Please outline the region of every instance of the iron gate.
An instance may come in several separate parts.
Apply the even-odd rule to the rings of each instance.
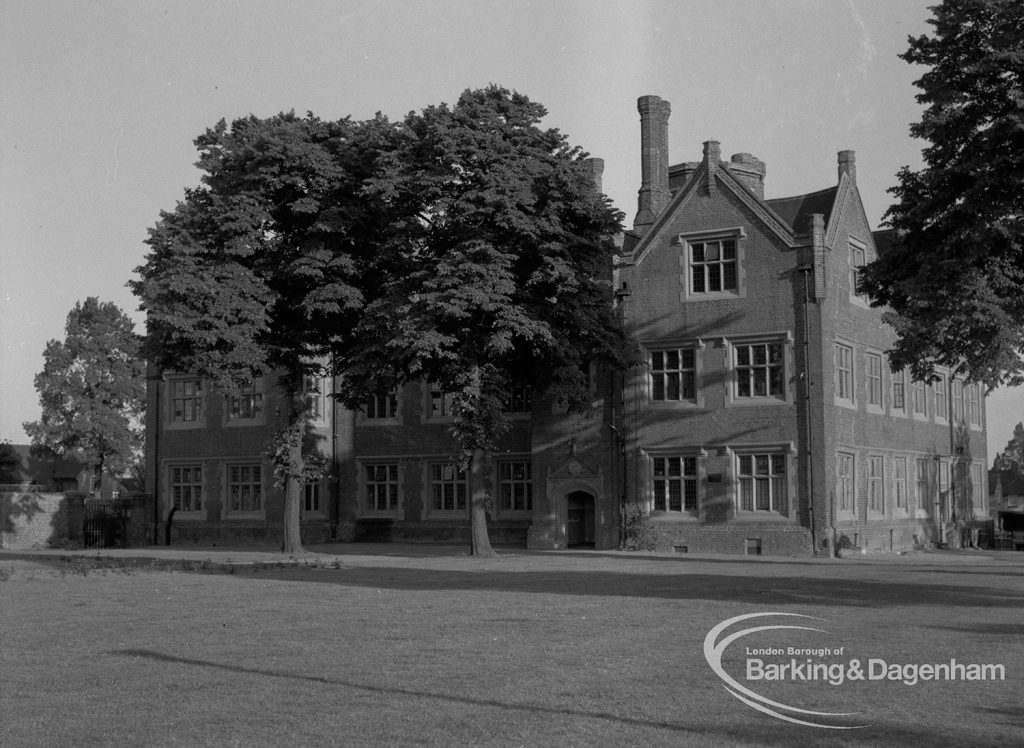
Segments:
[[[130,513],[130,503],[119,499],[86,499],[84,503],[84,515],[83,542],[85,547],[128,547],[128,528]]]

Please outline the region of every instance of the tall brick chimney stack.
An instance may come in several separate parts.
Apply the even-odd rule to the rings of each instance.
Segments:
[[[603,159],[594,157],[585,159],[585,163],[590,173],[591,184],[595,192],[599,194],[603,191],[603,180],[602,180],[605,163]]]
[[[641,122],[641,187],[638,194],[638,212],[634,220],[634,230],[642,235],[652,225],[659,215],[667,206],[670,198],[668,174],[668,121],[671,109],[670,104],[659,97],[650,95],[639,98],[637,104]]]
[[[847,174],[852,181],[856,181],[855,151],[851,150],[838,151],[838,177],[840,180],[843,174]]]
[[[714,194],[716,190],[716,171],[718,170],[721,157],[720,143],[718,141],[711,140],[703,142],[703,161],[705,166],[707,177],[707,183],[706,187],[709,194]]]

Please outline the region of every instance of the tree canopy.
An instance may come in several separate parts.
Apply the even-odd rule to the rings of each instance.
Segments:
[[[990,386],[1024,383],[1024,74],[1024,5],[1017,0],[947,0],[933,9],[933,35],[911,38],[902,60],[929,68],[917,82],[919,103],[927,105],[920,122],[913,124],[910,133],[931,143],[923,151],[924,168],[916,171],[904,166],[892,191],[896,199],[884,218],[894,230],[894,244],[865,269],[861,289],[889,308],[888,317],[898,335],[892,366],[910,366],[916,378],[927,379],[938,363]]]
[[[229,128],[223,120],[194,141],[200,153],[201,186],[189,190],[173,212],[163,212],[147,241],[152,250],[131,285],[148,316],[147,351],[160,367],[185,369],[205,376],[217,386],[227,389],[256,376],[279,370],[296,371],[313,368],[329,350],[330,336],[324,332],[339,323],[354,324],[352,314],[362,308],[358,262],[371,251],[371,243],[358,233],[370,224],[360,213],[368,207],[357,194],[371,167],[373,122],[358,127],[349,121],[325,122],[310,114],[303,118],[289,112],[263,120],[252,116],[235,120]],[[364,137],[354,138],[357,128]]]
[[[117,476],[131,467],[142,447],[141,418],[145,400],[145,363],[140,354],[140,338],[135,334],[133,321],[114,304],[90,297],[76,304],[67,316],[65,341],[49,340],[44,353],[44,369],[34,378],[42,409],[39,421],[25,423],[24,427],[35,446],[49,449],[60,454],[71,451],[79,453],[98,476],[102,472]]]
[[[300,550],[298,482],[310,477],[310,451],[303,455],[304,424],[301,393],[305,374],[323,373],[334,330],[351,327],[363,306],[361,284],[364,263],[374,255],[372,206],[359,195],[363,182],[372,174],[378,133],[386,135],[390,126],[383,119],[357,124],[346,119],[328,123],[310,114],[283,113],[263,120],[252,116],[237,119],[229,126],[223,120],[196,139],[202,184],[186,190],[185,197],[172,212],[163,212],[147,241],[152,251],[130,285],[147,313],[147,352],[158,367],[199,374],[224,393],[257,377],[275,374],[288,398],[287,421],[267,447],[275,465],[275,481],[287,489],[284,550],[293,553]]]
[[[1018,423],[1015,427],[1011,438],[1002,452],[998,453],[995,458],[993,468],[997,470],[1009,470],[1024,476],[1024,423]]]
[[[407,116],[392,148],[364,192],[368,199],[383,206],[388,223],[380,251],[381,277],[364,289],[366,309],[348,335],[340,338],[334,353],[342,378],[342,394],[352,406],[397,382],[423,378],[443,388],[453,399],[456,435],[466,451],[491,447],[504,428],[503,405],[513,387],[524,385],[578,407],[586,397],[586,366],[595,359],[618,363],[622,355],[622,337],[611,306],[610,271],[613,233],[620,227],[621,215],[595,187],[584,154],[557,130],[539,127],[546,109],[522,95],[496,86],[465,92],[454,106],[438,105]]]
[[[393,124],[381,116],[365,122],[328,122],[289,114],[222,122],[197,139],[203,182],[150,231],[148,258],[131,284],[149,318],[147,350],[160,367],[196,372],[224,389],[266,373],[321,371],[326,363],[341,382],[340,398],[352,408],[362,407],[371,396],[423,378],[443,388],[453,398],[454,432],[465,461],[491,447],[507,426],[503,405],[514,386],[527,386],[577,407],[585,401],[587,365],[594,360],[620,362],[624,346],[611,304],[610,261],[622,215],[596,190],[584,154],[556,130],[539,127],[545,108],[516,93],[493,86],[464,93],[455,105],[435,105]],[[294,393],[301,378],[293,374],[290,387]]]

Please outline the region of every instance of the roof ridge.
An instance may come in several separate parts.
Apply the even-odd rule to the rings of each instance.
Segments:
[[[837,185],[832,185],[832,186],[811,192],[788,196],[766,198],[765,201],[770,203],[773,202],[791,200],[824,194],[837,189]]]

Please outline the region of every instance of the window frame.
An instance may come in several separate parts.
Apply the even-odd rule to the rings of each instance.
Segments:
[[[201,462],[185,461],[177,462],[166,463],[167,479],[166,505],[168,510],[175,509],[175,519],[203,518],[207,507],[207,500],[205,488],[205,465]],[[175,496],[175,488],[186,486],[192,489],[198,489],[199,494],[198,507],[188,509],[176,506],[178,500]],[[180,470],[198,471],[198,480],[182,481],[175,481],[175,472]]]
[[[510,516],[526,516],[532,514],[534,505],[533,500],[533,489],[532,462],[528,455],[522,456],[504,456],[496,461],[495,468],[495,506],[499,515]],[[524,506],[516,507],[516,487],[523,487]],[[516,477],[515,470],[516,466],[525,467],[525,477]],[[512,474],[506,478],[502,471],[507,467],[512,470]],[[505,487],[511,488],[509,497],[505,496]],[[506,497],[511,499],[511,506],[506,506]]]
[[[970,465],[969,477],[973,489],[971,495],[974,518],[978,519],[985,518],[988,514],[988,494],[987,487],[983,482],[985,474],[984,466],[977,462],[975,462]]]
[[[670,518],[698,518],[702,507],[702,495],[701,462],[700,455],[696,453],[673,452],[648,455],[648,466],[650,481],[650,516]],[[672,483],[677,481],[679,488],[679,509],[672,509]],[[693,507],[687,508],[688,487],[692,487]],[[671,473],[671,462],[678,462],[679,474]],[[659,465],[664,462],[663,472],[659,473]],[[692,464],[692,472],[687,473],[687,467]],[[661,483],[661,496],[659,496],[659,483]]]
[[[227,462],[224,467],[224,489],[223,511],[226,518],[241,518],[260,517],[264,516],[266,505],[265,473],[262,462],[254,460],[246,460],[242,459]],[[234,505],[233,489],[236,485],[241,488],[256,488],[256,501],[248,509],[243,505],[236,509]],[[233,481],[232,470],[241,470],[255,471],[257,478],[244,481]],[[259,506],[254,506],[257,501]]]
[[[754,406],[791,404],[793,396],[789,379],[793,369],[792,350],[793,340],[791,334],[787,333],[770,333],[754,336],[740,336],[725,339],[726,357],[729,384],[727,406]],[[769,392],[772,380],[771,370],[777,366],[779,370],[778,380],[781,390],[780,395],[739,395],[741,371],[750,371],[749,377],[756,377],[755,372],[762,367],[766,369],[765,382]],[[751,355],[751,363],[739,365],[739,349],[748,348],[753,352],[753,347],[762,345],[779,345],[781,355],[776,365],[771,361],[770,353],[766,348],[765,363],[759,365]],[[756,378],[749,381],[752,394],[757,383]]]
[[[965,419],[964,384],[963,381],[957,378],[952,378],[951,383],[952,415],[954,422],[959,423],[963,423]]]
[[[443,390],[440,385],[428,382],[425,387],[426,393],[424,415],[426,421],[448,423],[453,421],[454,417],[452,413],[452,402],[453,394]]]
[[[677,235],[675,242],[680,248],[679,263],[681,272],[680,277],[681,290],[680,295],[680,302],[697,302],[701,301],[746,298],[744,263],[746,232],[743,227],[726,227],[721,229],[688,233]],[[693,291],[696,274],[695,265],[700,266],[706,282],[708,275],[702,271],[711,265],[706,261],[694,262],[694,246],[716,243],[732,242],[734,246],[734,259],[736,288],[731,290],[706,291]],[[718,267],[722,267],[722,261],[718,260]],[[724,279],[724,273],[719,276]]]
[[[983,424],[983,420],[981,404],[982,400],[980,396],[978,383],[968,382],[964,385],[966,420],[969,426],[975,429],[980,430]]]
[[[862,268],[868,264],[868,249],[866,243],[853,237],[848,237],[848,262],[850,270],[849,280],[850,284],[849,297],[851,301],[865,307],[869,306],[869,297],[865,294],[858,294],[856,290],[858,281]],[[856,261],[856,253],[860,253],[860,265]]]
[[[837,451],[836,472],[837,489],[836,494],[836,505],[837,513],[849,517],[854,517],[856,512],[856,488],[857,484],[856,475],[856,467],[857,459],[856,452]]]
[[[264,377],[256,377],[239,386],[236,390],[226,394],[224,398],[224,425],[231,427],[241,427],[262,425],[266,423],[266,416],[264,384]]]
[[[359,483],[358,490],[359,498],[359,512],[360,516],[381,517],[398,517],[402,515],[404,500],[404,473],[402,463],[395,459],[368,459],[359,461],[358,468]],[[380,508],[377,500],[380,495],[379,488],[383,488],[387,506]],[[382,480],[375,474],[371,477],[370,470],[386,470]],[[392,491],[394,495],[394,506],[391,506]],[[371,493],[374,499],[371,506]]]
[[[925,384],[923,381],[915,379],[911,381],[911,396],[910,411],[917,420],[928,420],[927,395]]]
[[[533,400],[533,391],[531,386],[527,384],[514,384],[509,387],[508,396],[503,400],[502,407],[502,413],[514,418],[519,417],[527,417],[532,414]]]
[[[866,404],[868,409],[880,413],[884,411],[884,383],[882,362],[883,358],[881,354],[872,352],[865,352],[865,366]],[[877,371],[871,370],[877,365]]]
[[[906,373],[904,369],[891,371],[891,385],[892,411],[907,415],[906,379]]]
[[[834,395],[836,403],[848,407],[856,407],[856,380],[854,366],[854,346],[844,342],[834,341],[833,365],[834,371]]]
[[[885,472],[884,457],[880,455],[870,454],[867,457],[867,472],[866,476],[867,488],[867,511],[868,515],[884,516],[886,507]]]
[[[794,463],[792,450],[775,447],[745,447],[734,449],[732,465],[735,489],[733,499],[733,506],[737,517],[760,517],[769,516],[790,517],[795,501],[793,479],[793,471]],[[767,480],[769,505],[767,509],[758,507],[760,497],[757,490],[758,481]],[[744,508],[744,479],[752,481],[750,494],[751,508]],[[764,473],[759,472],[759,458],[765,458],[768,472]],[[779,484],[784,488],[785,496],[780,499],[776,494],[776,488]],[[743,461],[749,459],[752,470],[748,473],[743,471]],[[776,466],[780,461],[784,470],[780,473],[776,471]]]
[[[326,517],[325,504],[325,492],[323,489],[324,480],[316,480],[314,481],[305,481],[302,485],[302,491],[301,516],[313,518]],[[316,504],[312,509],[311,504]]]
[[[908,482],[908,459],[904,456],[895,456],[893,459],[893,497],[895,509],[905,514],[909,509]],[[902,464],[902,479],[900,467]]]
[[[933,502],[932,491],[932,473],[930,463],[935,461],[927,457],[917,457],[915,460],[915,493],[916,509],[924,512],[926,516],[930,516],[930,506]]]
[[[191,375],[171,375],[166,378],[167,390],[167,412],[166,429],[173,430],[201,429],[206,427],[207,409],[208,404],[205,383],[202,377]],[[198,411],[195,418],[188,420],[176,418],[177,411],[175,403],[179,400],[183,402],[188,401],[194,403]],[[196,387],[193,394],[183,393],[179,398],[175,390],[178,385],[184,386],[191,383]],[[183,405],[181,413],[184,417],[185,410]]]
[[[697,346],[681,346],[673,348],[653,348],[648,350],[648,384],[649,400],[653,403],[686,403],[697,404]],[[669,377],[677,375],[676,397],[670,397]],[[674,355],[677,361],[676,367],[670,367],[668,359]],[[659,377],[663,378],[660,388],[662,396],[658,398],[659,386]],[[690,396],[685,396],[687,383],[689,384]],[[662,365],[657,367],[656,358],[661,358]]]
[[[438,518],[451,517],[468,517],[471,503],[468,475],[468,471],[460,469],[457,464],[448,460],[443,461],[428,461],[425,466],[425,497],[424,506],[428,517]],[[450,485],[453,490],[453,507],[449,509],[444,507],[445,501],[445,487]],[[459,507],[460,487],[464,506]],[[435,469],[440,470],[440,477],[435,478],[434,473]],[[439,501],[442,505],[439,509],[437,505]],[[446,477],[451,470],[451,477]]]
[[[932,387],[934,395],[934,412],[935,420],[948,424],[949,418],[949,379],[947,375],[943,373],[937,373],[936,378],[932,383]],[[941,384],[941,393],[940,390],[940,382]]]
[[[397,387],[384,392],[379,392],[371,396],[371,399],[364,402],[358,412],[357,423],[365,426],[394,425],[400,423],[402,405],[401,398],[401,390]],[[378,414],[378,409],[383,401],[384,405],[384,415]],[[373,403],[373,409],[369,406]]]

